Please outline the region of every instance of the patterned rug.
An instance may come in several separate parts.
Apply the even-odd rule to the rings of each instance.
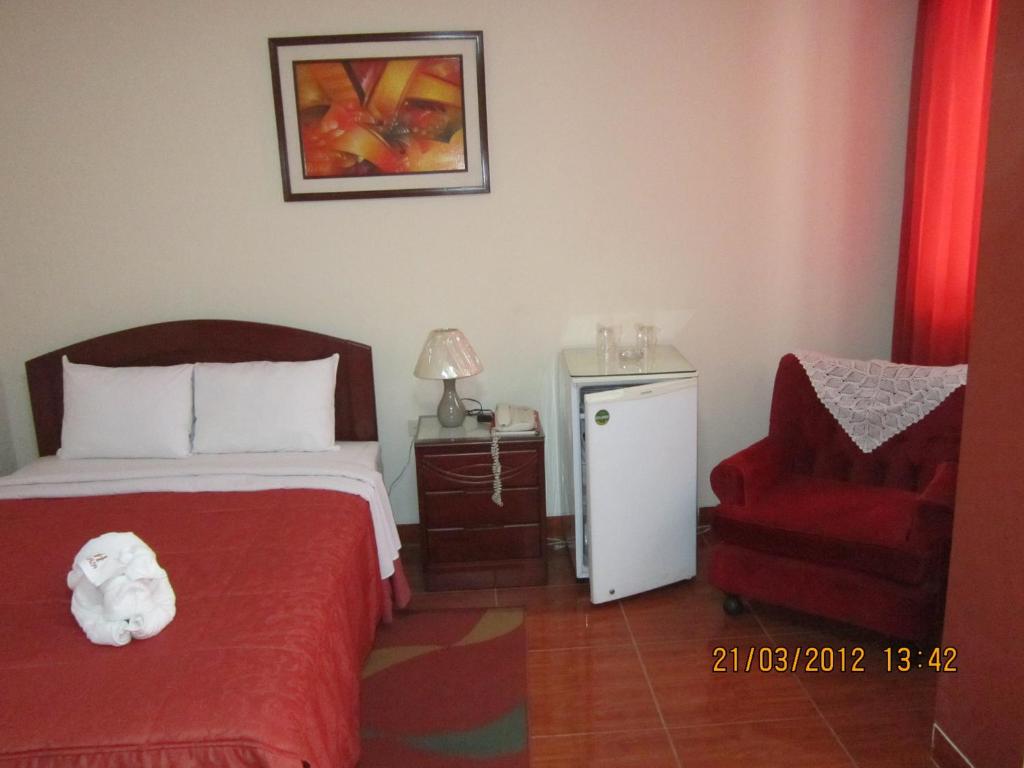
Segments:
[[[526,768],[529,763],[526,710],[526,641],[522,609],[493,609],[409,612],[397,615],[394,624],[380,628],[376,643],[362,673],[362,757],[358,768]]]

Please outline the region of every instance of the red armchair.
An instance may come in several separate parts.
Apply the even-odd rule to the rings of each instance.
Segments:
[[[921,642],[936,628],[941,615],[951,531],[964,392],[961,386],[925,417],[869,453],[861,452],[819,400],[804,369],[794,355],[785,355],[776,373],[768,436],[719,464],[711,473],[711,486],[721,502],[712,519],[717,541],[710,553],[709,580],[726,593],[725,610],[730,613],[742,611],[744,597],[862,626],[893,636]]]

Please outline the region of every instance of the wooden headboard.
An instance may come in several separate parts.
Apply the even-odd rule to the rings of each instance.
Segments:
[[[371,348],[365,345],[317,333],[286,327],[253,322],[222,320],[185,320],[143,326],[88,339],[42,355],[25,362],[39,452],[41,456],[54,455],[60,446],[63,412],[63,394],[62,357],[66,354],[71,362],[114,367],[168,365],[197,362],[296,361],[320,359],[338,353],[340,358],[335,396],[335,435],[337,440],[378,440]]]

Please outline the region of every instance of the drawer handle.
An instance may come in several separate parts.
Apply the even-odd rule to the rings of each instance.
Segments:
[[[539,526],[535,523],[517,523],[508,525],[498,524],[489,524],[466,526],[430,527],[427,529],[432,532],[471,531],[477,531],[502,529],[535,528]]]
[[[426,470],[445,480],[469,484],[480,484],[491,483],[493,479],[492,466],[490,462],[477,464],[467,465],[456,470],[444,468],[428,460],[423,460],[422,469]],[[503,479],[507,480],[536,471],[536,456],[531,456],[527,462],[505,467],[503,474]]]

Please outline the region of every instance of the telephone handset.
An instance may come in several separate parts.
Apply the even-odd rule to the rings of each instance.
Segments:
[[[491,448],[493,485],[491,499],[497,506],[503,506],[502,493],[501,470],[499,451],[499,434],[503,432],[536,432],[539,422],[537,412],[531,408],[501,403],[496,405],[492,430]]]
[[[537,422],[537,414],[535,410],[527,407],[511,405],[506,403],[501,403],[496,406],[494,426],[494,431],[524,432],[536,430]]]

